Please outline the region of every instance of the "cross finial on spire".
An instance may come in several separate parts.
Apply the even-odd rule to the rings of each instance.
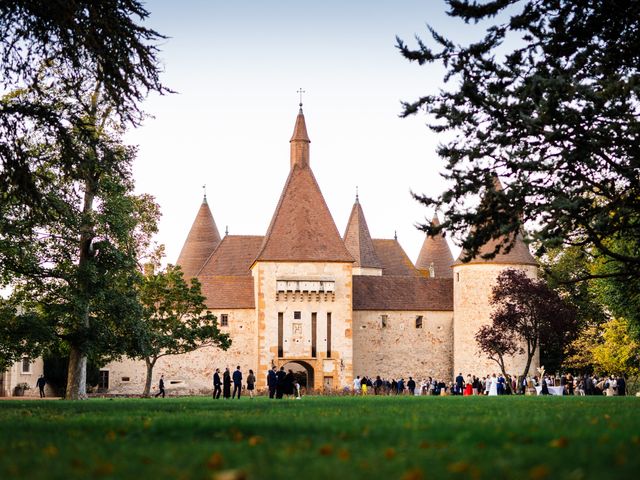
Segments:
[[[356,186],[356,201],[358,204],[359,200],[359,197],[358,186]]]
[[[206,201],[206,184],[203,184],[202,188],[203,190],[203,200]]]
[[[225,236],[228,236],[229,233],[228,224],[225,228]]]
[[[297,92],[297,94],[298,92],[300,97],[299,106],[301,107],[303,106],[302,99],[302,94],[307,92],[301,88],[301,86]]]
[[[398,238],[397,234],[397,230],[395,230],[394,233],[394,240],[398,241],[397,240]]]

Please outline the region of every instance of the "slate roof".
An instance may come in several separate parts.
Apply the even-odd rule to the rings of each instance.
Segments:
[[[448,244],[443,233],[434,237],[425,236],[423,244],[416,263],[416,268],[425,271],[428,275],[430,266],[433,263],[435,278],[453,278],[452,266],[454,260]],[[438,217],[436,213],[431,222],[434,226],[440,225]]]
[[[292,167],[262,246],[255,261],[319,262],[353,262],[353,258],[348,251],[339,233],[312,171],[309,166],[300,166],[296,164]]]
[[[350,254],[354,257],[355,261],[354,266],[358,267],[375,268],[382,268],[382,264],[376,254],[371,237],[361,205],[357,197],[353,206],[344,236],[344,242]]]
[[[220,242],[220,236],[210,209],[205,196],[190,230],[176,263],[181,266],[186,278],[194,277]]]
[[[353,310],[400,311],[453,311],[453,279],[445,278],[432,278],[405,276],[353,276]]]
[[[372,239],[375,252],[382,265],[382,276],[409,276],[416,277],[421,276],[419,271],[415,267],[397,240],[391,239]]]

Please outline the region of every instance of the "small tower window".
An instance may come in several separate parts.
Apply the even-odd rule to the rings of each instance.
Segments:
[[[24,357],[22,358],[21,367],[21,373],[24,374],[31,374],[31,362],[29,358],[28,357]]]
[[[430,278],[435,278],[435,269],[434,264],[432,261],[429,266],[429,274]]]
[[[459,282],[460,278],[460,274],[458,271],[456,274],[456,281]]]
[[[384,314],[386,315],[381,315],[381,326],[382,328],[386,328],[388,325],[388,315]]]
[[[420,315],[416,317],[415,324],[415,328],[418,329],[422,329],[423,327],[423,317],[424,316]]]
[[[224,327],[228,326],[228,314],[222,314],[221,317],[220,325]]]
[[[294,311],[294,319],[296,320],[300,320],[301,318],[301,312],[299,311]]]

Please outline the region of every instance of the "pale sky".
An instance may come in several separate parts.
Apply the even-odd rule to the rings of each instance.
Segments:
[[[170,37],[160,47],[164,68],[163,83],[179,94],[149,98],[142,106],[153,118],[127,136],[127,141],[140,147],[134,170],[137,191],[153,194],[163,211],[158,242],[166,244],[167,262],[175,262],[201,202],[205,183],[209,203],[222,236],[227,225],[231,234],[265,234],[289,171],[289,143],[298,109],[298,88],[302,87],[305,117],[311,144],[311,165],[339,231],[342,236],[354,201],[356,186],[373,238],[393,238],[394,232],[414,263],[425,235],[414,226],[433,214],[410,197],[410,190],[436,195],[445,188],[438,174],[444,165],[435,153],[439,138],[427,129],[424,115],[400,120],[400,100],[412,101],[442,86],[442,69],[432,66],[420,67],[405,60],[395,47],[395,34],[412,44],[414,33],[427,39],[427,23],[463,44],[480,31],[447,18],[442,1],[188,1],[149,0],[145,7],[152,13],[147,25]]]

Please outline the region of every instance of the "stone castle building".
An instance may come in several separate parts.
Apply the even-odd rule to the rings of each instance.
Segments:
[[[221,330],[230,334],[233,343],[228,352],[206,347],[189,354],[161,358],[154,370],[154,386],[162,373],[168,389],[189,392],[211,389],[213,369],[240,365],[244,373],[253,368],[260,388],[265,387],[267,371],[274,365],[306,370],[308,387],[336,389],[352,384],[354,375],[380,375],[387,378],[407,377],[452,379],[458,373],[484,375],[498,370],[496,364],[478,353],[474,335],[490,319],[489,294],[499,272],[506,268],[519,268],[536,277],[537,266],[526,245],[519,238],[511,252],[500,254],[491,260],[475,259],[467,263],[454,260],[444,237],[426,238],[415,266],[396,239],[372,239],[357,195],[344,235],[340,236],[310,165],[310,143],[301,107],[290,143],[290,171],[266,235],[220,235],[205,196],[178,259],[186,277],[198,277],[209,308],[217,317]],[[107,365],[102,374],[102,387],[113,393],[141,393],[144,384],[145,368],[143,362],[128,360]],[[521,373],[523,358],[512,358],[510,370]]]

